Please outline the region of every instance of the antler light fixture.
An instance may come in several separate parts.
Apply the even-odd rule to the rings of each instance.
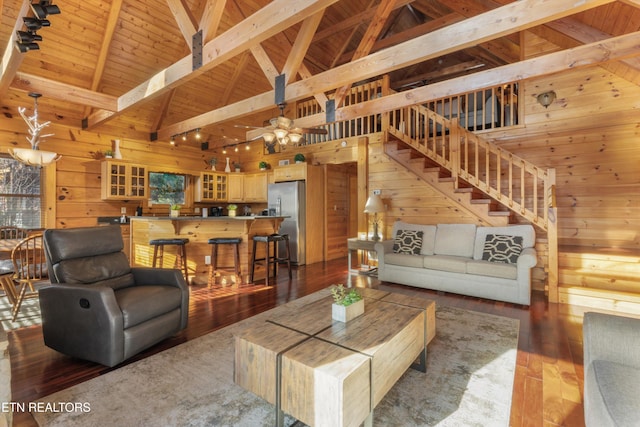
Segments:
[[[60,159],[62,156],[54,152],[44,151],[39,149],[39,145],[43,139],[54,134],[41,135],[42,130],[50,125],[50,121],[42,123],[38,123],[38,106],[37,101],[41,94],[37,93],[29,93],[30,97],[34,98],[34,111],[32,116],[28,117],[25,114],[25,107],[18,107],[19,113],[28,125],[30,137],[27,138],[31,145],[31,149],[15,148],[9,148],[8,151],[13,158],[27,165],[42,167],[50,164]]]

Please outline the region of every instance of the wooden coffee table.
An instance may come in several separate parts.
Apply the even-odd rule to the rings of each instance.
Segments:
[[[311,426],[359,426],[363,421],[368,425],[372,424],[374,408],[409,367],[414,367],[425,372],[427,344],[435,334],[435,301],[371,289],[359,289],[365,297],[365,313],[347,324],[331,320],[331,296],[328,288],[313,297],[291,302],[272,311],[264,323],[246,330],[236,336],[234,381],[238,384],[275,405],[277,426],[283,425],[284,412]]]

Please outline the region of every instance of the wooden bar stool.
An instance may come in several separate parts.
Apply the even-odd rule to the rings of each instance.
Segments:
[[[208,240],[208,243],[212,245],[211,254],[211,263],[209,268],[208,287],[215,285],[215,275],[217,271],[226,270],[233,268],[236,285],[241,284],[242,282],[240,263],[239,245],[242,241],[242,237],[233,237],[229,238],[212,238]],[[234,245],[234,266],[226,266],[218,267],[218,245]]]
[[[290,280],[292,277],[289,238],[288,234],[272,234],[263,236],[259,235],[253,237],[253,249],[251,267],[250,282],[253,283],[254,279],[254,271],[257,263],[264,263],[265,267],[265,284],[269,287],[269,272],[271,264],[273,265],[273,277],[276,278],[278,264],[286,261]],[[256,258],[257,244],[259,243],[265,243],[265,257],[261,258]],[[286,256],[282,257],[278,257],[278,243],[282,241],[286,242],[285,243]],[[272,251],[269,247],[272,246]]]
[[[189,238],[162,238],[158,239],[149,240],[149,245],[155,246],[153,256],[152,267],[156,268],[157,261],[159,261],[159,268],[163,268],[164,246],[169,245],[174,245],[177,247],[176,254],[176,261],[173,268],[183,269],[183,272],[187,283],[189,285],[186,246],[189,242]]]

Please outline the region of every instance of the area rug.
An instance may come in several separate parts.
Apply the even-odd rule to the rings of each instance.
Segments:
[[[266,312],[183,344],[34,402],[33,415],[40,426],[82,427],[87,426],[232,426],[237,427],[273,426],[275,421],[273,406],[233,383],[233,334],[255,323],[264,322]],[[518,320],[448,307],[437,307],[437,335],[428,346],[427,374],[409,369],[375,409],[374,424],[381,426],[508,426],[514,377],[519,324]],[[293,425],[294,420],[287,418],[284,425]],[[316,293],[303,298],[317,298]]]
[[[12,307],[6,296],[0,294],[0,322],[4,330],[8,331],[41,324],[41,316],[40,312],[39,301],[37,298],[27,299],[24,300],[21,305],[20,311],[15,321],[12,321],[11,314]]]

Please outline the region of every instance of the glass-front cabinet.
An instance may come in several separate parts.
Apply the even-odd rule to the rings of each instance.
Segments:
[[[114,161],[104,161],[101,166],[102,180],[101,196],[103,200],[138,200],[148,198],[147,183],[147,167],[144,165]]]
[[[227,175],[224,173],[217,173],[201,172],[199,181],[198,192],[198,196],[196,197],[196,201],[227,201],[227,192],[228,188]]]

